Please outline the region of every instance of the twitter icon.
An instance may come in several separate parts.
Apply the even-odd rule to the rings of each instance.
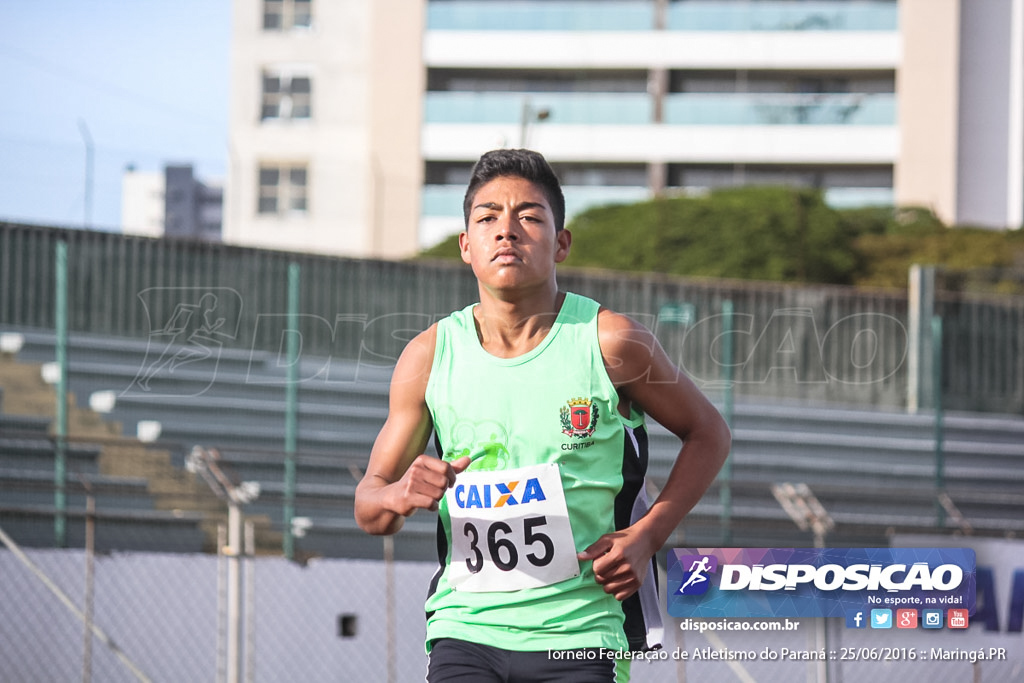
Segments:
[[[871,609],[871,627],[875,629],[892,629],[892,611],[889,609]]]

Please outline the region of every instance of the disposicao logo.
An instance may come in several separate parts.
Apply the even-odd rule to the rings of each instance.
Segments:
[[[711,584],[709,575],[714,574],[718,566],[718,559],[713,555],[691,555],[678,558],[681,565],[688,568],[677,592],[680,595],[700,595],[706,593]]]
[[[722,548],[718,549],[673,549],[669,555],[668,572],[668,607],[670,615],[678,617],[767,617],[826,616],[847,617],[862,612],[862,619],[881,610],[956,607],[972,614],[974,610],[976,573],[974,551],[966,548],[841,548],[819,549],[797,548]],[[885,628],[871,619],[870,627]]]

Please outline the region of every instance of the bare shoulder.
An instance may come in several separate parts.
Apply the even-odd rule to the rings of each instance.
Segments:
[[[646,336],[649,340],[654,338],[650,330],[629,316],[614,311],[602,306],[599,311],[598,318],[598,328],[602,349],[606,343],[610,344],[621,343],[624,338],[642,337]]]
[[[428,382],[435,352],[437,336],[437,323],[416,335],[406,346],[398,360],[391,381],[392,394],[396,391],[413,391],[422,395]]]
[[[377,476],[390,483],[400,478],[412,461],[422,452],[429,437],[431,422],[426,400],[426,391],[431,369],[436,337],[436,326],[432,326],[411,339],[400,355],[391,378],[388,415],[375,441],[366,470],[367,474]]]
[[[608,375],[622,398],[634,402],[656,421],[673,433],[684,439],[702,433],[713,433],[720,436],[726,428],[717,411],[699,389],[679,368],[667,354],[652,331],[630,317],[601,309],[598,320],[598,336]]]
[[[601,307],[598,318],[598,334],[601,351],[610,377],[616,385],[626,384],[646,374],[661,350],[656,338],[650,330],[629,316]]]

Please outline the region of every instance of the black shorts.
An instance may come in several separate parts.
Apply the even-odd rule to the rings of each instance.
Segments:
[[[553,651],[512,651],[445,637],[434,642],[429,654],[427,683],[556,683],[613,683],[616,679],[616,661],[609,651],[599,648]]]

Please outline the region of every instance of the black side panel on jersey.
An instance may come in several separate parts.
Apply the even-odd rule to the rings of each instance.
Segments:
[[[448,541],[443,524],[439,516],[437,521],[436,540],[436,547],[438,559],[438,567],[430,581],[427,594],[428,598],[436,592],[440,578],[444,571],[448,555]],[[434,432],[434,441],[435,451],[439,458],[442,452],[442,448],[436,432]],[[428,620],[433,612],[428,612],[426,616]]]
[[[623,485],[615,501],[615,528],[618,530],[626,528],[636,521],[637,499],[643,495],[643,490],[648,463],[648,437],[645,427],[641,426],[631,429],[627,427],[624,438],[622,468]],[[631,651],[642,651],[651,649],[647,638],[650,616],[645,614],[644,605],[657,605],[657,568],[656,559],[652,556],[651,565],[654,573],[655,581],[645,581],[640,590],[622,602],[622,608],[625,616],[624,629]],[[652,594],[644,599],[644,592]]]

